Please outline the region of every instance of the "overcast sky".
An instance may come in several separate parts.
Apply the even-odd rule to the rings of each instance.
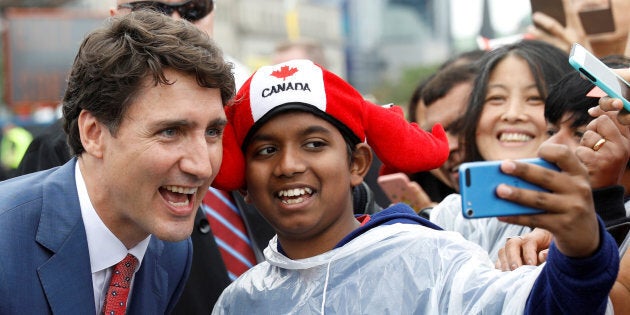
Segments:
[[[525,17],[530,14],[531,8],[528,0],[490,0],[491,8],[491,15],[494,28],[501,33],[507,33],[511,34],[515,32],[521,20]],[[482,4],[483,0],[451,0],[452,26],[452,30],[455,37],[470,37],[477,34],[481,24]]]

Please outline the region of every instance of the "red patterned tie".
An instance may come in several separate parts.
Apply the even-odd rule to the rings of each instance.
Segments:
[[[212,231],[227,269],[230,279],[234,280],[243,273],[256,264],[256,259],[241,216],[239,212],[228,193],[215,189],[211,187],[203,200],[202,207],[209,221]]]
[[[115,265],[113,270],[109,287],[105,299],[103,307],[103,313],[106,315],[125,314],[131,282],[138,260],[132,254],[127,254],[127,256],[120,262]]]

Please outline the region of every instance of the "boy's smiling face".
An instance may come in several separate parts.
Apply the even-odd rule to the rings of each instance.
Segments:
[[[371,161],[371,156],[368,145],[360,144],[351,161],[346,143],[338,129],[328,122],[310,113],[299,111],[292,111],[278,114],[266,122],[253,136],[246,149],[246,200],[253,203],[256,207],[275,229],[285,252],[293,259],[314,255],[331,249],[339,241],[358,226],[358,221],[354,218],[352,206],[352,187],[361,183]],[[307,248],[308,254],[302,250],[298,253],[292,250],[292,243],[297,247]]]

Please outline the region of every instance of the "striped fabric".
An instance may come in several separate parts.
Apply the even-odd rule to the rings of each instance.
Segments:
[[[241,216],[238,209],[228,193],[210,187],[208,192],[204,198],[202,203],[202,207],[207,217],[220,252],[228,271],[228,275],[232,281],[257,263]]]

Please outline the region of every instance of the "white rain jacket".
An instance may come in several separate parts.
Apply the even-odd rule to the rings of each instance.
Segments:
[[[498,257],[498,251],[505,246],[507,238],[525,234],[531,231],[529,227],[505,223],[500,221],[493,217],[489,218],[468,219],[464,217],[462,212],[461,195],[457,194],[451,194],[431,210],[430,221],[441,227],[445,230],[459,232],[464,238],[477,244],[487,251],[492,261],[496,261]]]
[[[465,241],[458,233],[434,230],[425,226],[398,223],[374,227],[342,246],[320,255],[308,259],[292,260],[277,251],[277,237],[273,238],[264,252],[267,261],[257,265],[244,274],[224,291],[214,308],[213,314],[480,314],[522,314],[529,294],[534,282],[542,267],[524,267],[512,272],[502,272],[495,269],[486,252],[477,245]]]

